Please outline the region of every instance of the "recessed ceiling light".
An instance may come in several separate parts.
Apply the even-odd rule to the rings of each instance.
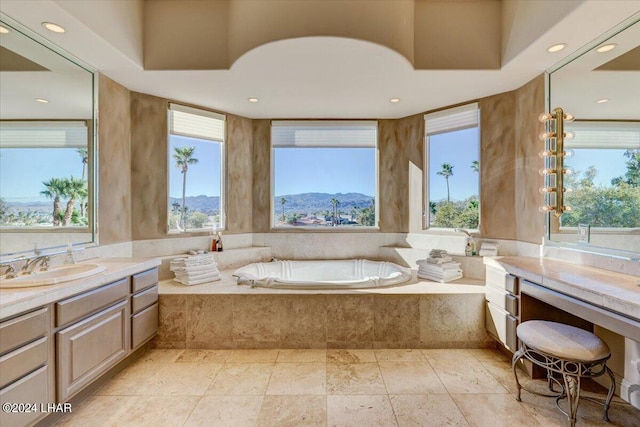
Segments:
[[[42,22],[43,27],[52,32],[57,33],[63,33],[67,30],[61,26],[57,24],[49,22]]]
[[[546,50],[551,53],[552,53],[560,51],[564,49],[567,45],[566,43],[558,43],[560,44],[555,44],[551,46]]]
[[[40,103],[48,103],[50,102],[46,99],[42,98],[35,98],[35,102],[36,101]]]
[[[610,100],[608,99],[604,98],[602,99],[598,99],[596,102],[596,103],[601,104],[606,103]]]
[[[618,44],[613,43],[611,44],[602,45],[595,50],[599,53],[602,53],[610,51],[614,49],[617,45]]]
[[[253,103],[257,103],[259,100],[259,99],[254,97],[250,97],[249,99],[248,97],[248,101]]]
[[[10,32],[9,29],[3,26],[0,26],[0,34],[6,34]]]
[[[391,98],[389,101],[389,102],[393,103],[397,103],[401,101],[400,100],[399,98]]]

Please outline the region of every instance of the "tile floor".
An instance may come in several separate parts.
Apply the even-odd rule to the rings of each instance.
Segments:
[[[59,426],[292,426],[491,426],[564,426],[568,424],[551,399],[539,397],[523,392],[523,403],[517,402],[514,397],[515,386],[509,360],[498,352],[491,350],[151,350],[74,408],[73,413],[58,421]],[[640,426],[640,411],[616,398],[610,411],[611,423],[602,422],[600,405],[581,400],[578,426]],[[524,380],[529,387],[544,388],[545,381]]]

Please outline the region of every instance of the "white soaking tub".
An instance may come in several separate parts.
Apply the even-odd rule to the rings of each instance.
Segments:
[[[263,263],[253,263],[238,269],[234,274],[239,285],[246,285],[270,288],[291,289],[339,289],[370,288],[394,285],[409,281],[412,277],[410,269],[388,262],[381,262],[358,259],[345,260],[278,261]]]

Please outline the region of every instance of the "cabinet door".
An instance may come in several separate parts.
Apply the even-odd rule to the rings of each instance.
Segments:
[[[132,348],[134,349],[150,339],[158,332],[158,304],[156,303],[132,317]]]
[[[126,356],[129,348],[129,306],[125,300],[80,322],[60,331],[56,334],[57,344],[57,355],[58,401],[64,401],[87,385]]]

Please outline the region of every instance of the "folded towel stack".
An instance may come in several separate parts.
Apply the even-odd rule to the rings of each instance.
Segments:
[[[449,282],[463,277],[463,272],[460,267],[460,263],[453,261],[452,257],[447,254],[446,250],[435,249],[430,252],[429,257],[425,260],[416,261],[419,266],[417,275],[420,278],[426,279],[443,283]]]
[[[174,280],[185,285],[195,285],[214,281],[221,280],[221,276],[212,253],[205,254],[176,258],[170,261],[170,270],[176,275]]]

